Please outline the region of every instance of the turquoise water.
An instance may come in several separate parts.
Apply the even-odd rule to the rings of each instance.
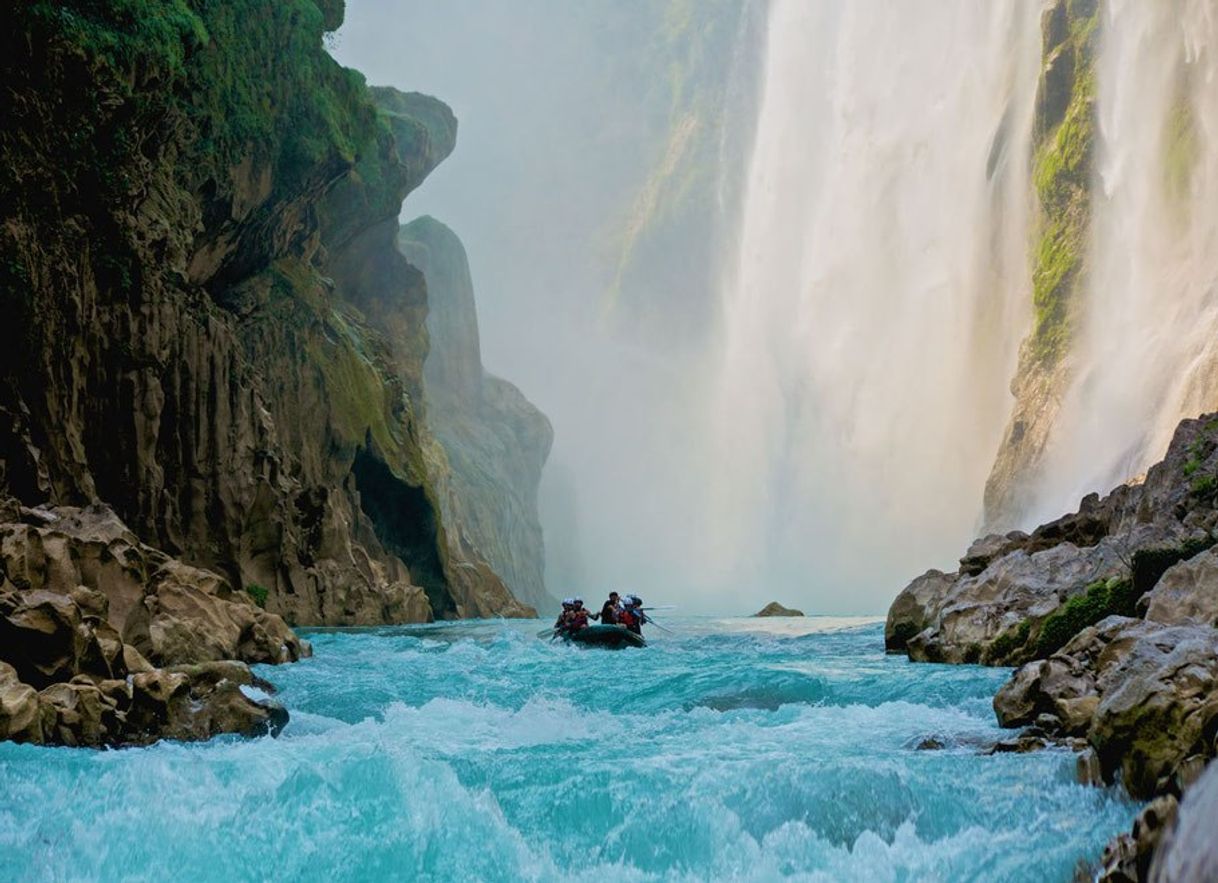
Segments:
[[[654,634],[647,649],[606,652],[537,641],[535,621],[312,633],[315,657],[293,666],[263,669],[294,716],[282,738],[98,752],[0,744],[0,878],[7,880],[163,879],[706,880],[1069,880],[1079,858],[1095,858],[1109,837],[1129,824],[1138,808],[1115,793],[1074,785],[1071,753],[983,756],[977,749],[999,737],[989,700],[1007,672],[972,667],[916,666],[882,653],[882,626],[823,619],[777,621],[687,620],[670,622],[679,635]],[[913,750],[929,735],[946,744],[944,751]]]

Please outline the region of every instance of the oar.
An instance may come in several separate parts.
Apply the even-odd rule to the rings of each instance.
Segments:
[[[677,634],[674,631],[664,626],[656,621],[652,617],[647,617],[646,623],[654,625],[664,631],[671,634]]]
[[[671,610],[676,609],[676,605],[664,605],[660,606],[654,606],[638,608],[645,611],[658,610]]]
[[[537,634],[537,638],[544,638],[549,637],[553,638],[557,633],[557,628],[552,627],[541,630]]]

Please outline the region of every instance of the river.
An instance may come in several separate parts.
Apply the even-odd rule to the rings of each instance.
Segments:
[[[1109,837],[1130,824],[1138,808],[1118,792],[1075,785],[1073,754],[1060,750],[987,756],[981,749],[1002,737],[989,703],[1008,671],[978,667],[917,665],[883,654],[882,623],[813,617],[798,620],[672,619],[646,649],[606,652],[538,640],[538,622],[490,622],[311,632],[315,657],[292,666],[259,668],[276,683],[293,719],[281,737],[99,752],[0,743],[0,879],[283,880],[463,879],[768,880],[1068,880],[1080,858],[1096,859]],[[929,738],[943,745],[939,750],[917,750]]]

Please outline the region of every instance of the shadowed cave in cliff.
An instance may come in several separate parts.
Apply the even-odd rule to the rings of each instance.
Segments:
[[[372,522],[377,537],[385,549],[407,563],[412,582],[425,590],[435,619],[452,618],[458,614],[449,591],[438,549],[436,511],[423,486],[411,486],[400,478],[367,446],[357,451],[352,467],[362,509]]]

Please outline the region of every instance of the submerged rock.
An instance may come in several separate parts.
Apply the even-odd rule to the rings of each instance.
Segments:
[[[802,617],[805,615],[802,611],[785,607],[777,602],[771,602],[754,614],[754,617]]]

